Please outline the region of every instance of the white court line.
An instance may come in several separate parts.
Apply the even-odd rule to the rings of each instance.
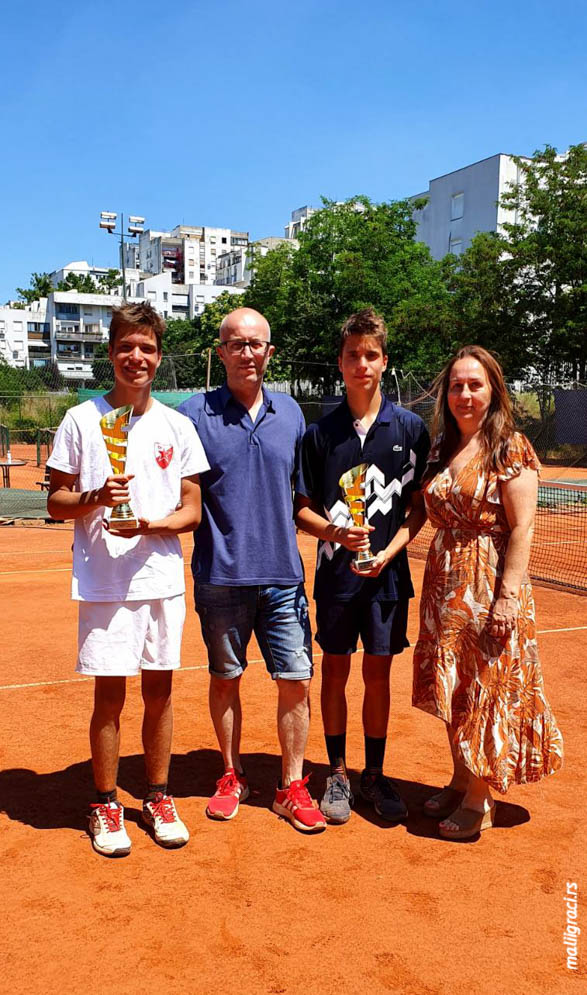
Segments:
[[[50,572],[71,572],[71,566],[59,568],[33,569],[35,568],[12,571],[0,571],[0,576],[11,576],[30,573],[40,574]]]
[[[572,544],[583,544],[584,540],[580,539],[572,540],[574,539],[565,539],[567,540],[540,541],[540,546],[560,546]]]
[[[73,678],[50,681],[46,681],[18,684],[0,686],[1,691],[36,688],[39,687],[56,686],[68,684],[84,683],[92,681],[94,677],[73,677]],[[561,632],[570,632],[583,630],[587,629],[587,626],[582,626],[557,629],[538,630],[537,635]],[[178,676],[185,672],[194,671],[208,671],[208,665],[184,666],[173,672]],[[248,665],[257,664],[261,664],[265,662],[263,659],[248,660]],[[323,654],[313,654],[313,659],[317,660],[322,658]]]
[[[556,629],[541,630],[537,630],[537,634],[545,634],[559,632],[567,632],[578,631],[587,629],[587,625],[582,626],[573,627]]]
[[[10,685],[0,686],[0,691],[41,687],[90,682],[95,679],[91,676],[81,676],[67,679],[63,679],[51,681],[45,681]],[[184,666],[173,671],[176,675],[189,671],[195,671],[208,670],[208,665]],[[256,664],[265,663],[264,659],[249,660],[248,664]],[[320,659],[322,654],[314,655],[314,659]]]
[[[21,550],[0,550],[0,556],[5,555],[5,556],[16,555],[32,555],[36,556],[40,554],[44,555],[46,554],[71,553],[71,547],[65,549]]]

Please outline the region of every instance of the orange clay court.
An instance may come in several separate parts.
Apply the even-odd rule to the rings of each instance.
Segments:
[[[497,827],[474,842],[456,843],[438,838],[435,822],[419,814],[422,801],[449,778],[448,750],[442,722],[410,707],[412,650],[396,658],[392,671],[392,709],[385,771],[397,778],[411,810],[407,825],[389,826],[358,804],[349,824],[306,838],[269,811],[280,766],[275,726],[275,691],[253,642],[243,686],[244,727],[243,751],[253,793],[233,823],[209,822],[203,809],[222,770],[207,706],[206,662],[196,615],[189,610],[183,641],[183,669],[175,676],[175,730],[170,785],[192,836],[187,848],[169,852],[158,848],[138,822],[143,789],[139,681],[130,679],[123,719],[119,791],[134,849],[128,858],[114,862],[95,855],[84,829],[86,806],[92,794],[88,736],[93,681],[75,676],[77,606],[69,600],[72,530],[70,524],[0,530],[0,591],[2,599],[0,814],[2,865],[2,991],[25,995],[112,990],[129,992],[284,994],[393,993],[417,995],[578,992],[586,977],[584,935],[579,936],[579,971],[567,970],[564,944],[566,881],[578,882],[580,924],[587,876],[584,792],[587,737],[583,715],[587,602],[583,596],[535,585],[540,650],[547,694],[565,737],[565,769],[539,784],[515,787],[498,805]],[[313,718],[307,755],[314,797],[319,795],[327,772],[318,703],[320,656],[316,646]],[[357,656],[349,685],[349,765],[356,774],[362,766],[361,683]],[[298,536],[311,591],[315,541]],[[415,587],[420,590],[424,561],[411,558]],[[413,645],[418,627],[417,598],[412,607],[409,636]],[[189,537],[184,537],[190,606]]]

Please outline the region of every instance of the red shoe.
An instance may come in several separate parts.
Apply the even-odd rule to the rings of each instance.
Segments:
[[[326,829],[326,822],[320,810],[316,801],[312,799],[306,786],[309,779],[309,775],[302,780],[295,780],[286,788],[277,787],[275,798],[272,808],[275,813],[287,819],[299,830],[306,832],[318,832]]]
[[[232,819],[237,815],[239,808],[239,803],[246,800],[249,795],[249,789],[245,775],[236,771],[232,768],[228,768],[225,773],[217,782],[217,790],[208,803],[206,813],[210,818],[224,821]]]

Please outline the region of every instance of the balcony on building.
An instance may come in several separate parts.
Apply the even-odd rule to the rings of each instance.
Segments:
[[[55,307],[55,315],[57,319],[74,320],[79,321],[80,315],[80,306],[77,304],[71,304],[63,302],[56,302]]]

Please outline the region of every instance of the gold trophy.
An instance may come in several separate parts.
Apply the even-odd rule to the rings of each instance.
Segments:
[[[366,512],[365,481],[369,464],[363,463],[345,472],[339,480],[339,484],[343,491],[345,501],[349,510],[354,525],[361,527],[365,526]],[[372,550],[359,550],[353,562],[354,567],[359,571],[369,571],[375,561]]]
[[[100,425],[112,470],[115,475],[124,475],[126,467],[127,449],[129,423],[133,412],[133,405],[128,405],[114,409],[103,416],[100,420]],[[129,531],[141,527],[129,503],[125,502],[113,508],[110,520],[110,528],[115,531]]]

